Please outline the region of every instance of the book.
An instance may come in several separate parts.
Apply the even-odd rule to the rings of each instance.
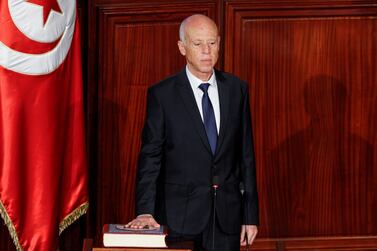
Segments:
[[[134,229],[128,228],[124,225],[120,224],[105,224],[103,228],[103,243],[104,247],[143,247],[150,248],[166,248],[167,246],[165,240],[167,233],[167,228],[164,226],[160,226],[159,228],[149,229]]]

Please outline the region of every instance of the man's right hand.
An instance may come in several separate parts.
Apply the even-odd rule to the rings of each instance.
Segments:
[[[155,228],[159,228],[160,226],[155,220],[152,215],[148,214],[145,214],[137,216],[134,220],[133,220],[127,224],[126,223],[126,227],[130,228],[139,229],[144,229],[142,228],[148,229]]]

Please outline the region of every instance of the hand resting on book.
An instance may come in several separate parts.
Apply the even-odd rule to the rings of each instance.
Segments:
[[[147,214],[145,215],[140,215],[127,224],[126,225],[127,228],[138,229],[152,229],[160,227],[161,226],[157,223],[152,215]]]

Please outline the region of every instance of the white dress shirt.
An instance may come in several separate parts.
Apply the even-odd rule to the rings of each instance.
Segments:
[[[207,81],[203,81],[198,78],[192,74],[189,70],[187,66],[186,67],[186,73],[193,91],[198,108],[199,109],[202,120],[203,121],[202,101],[203,91],[199,88],[200,84],[204,83],[208,83],[210,84],[208,90],[208,95],[212,104],[214,111],[215,118],[216,122],[217,132],[219,135],[220,125],[220,106],[219,101],[218,88],[214,71],[213,72],[209,80]]]

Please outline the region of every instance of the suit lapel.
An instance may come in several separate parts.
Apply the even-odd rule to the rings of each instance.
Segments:
[[[193,122],[195,128],[201,139],[203,143],[211,154],[211,150],[206,133],[205,128],[200,115],[193,92],[186,74],[185,69],[180,73],[178,74],[178,78],[177,85],[179,90],[179,94],[180,94],[187,110]]]
[[[219,99],[220,107],[220,128],[219,137],[217,142],[216,155],[218,155],[219,151],[224,140],[228,118],[229,113],[230,93],[229,87],[230,89],[229,83],[226,82],[225,79],[220,72],[216,71],[215,70],[217,84],[218,86]]]

